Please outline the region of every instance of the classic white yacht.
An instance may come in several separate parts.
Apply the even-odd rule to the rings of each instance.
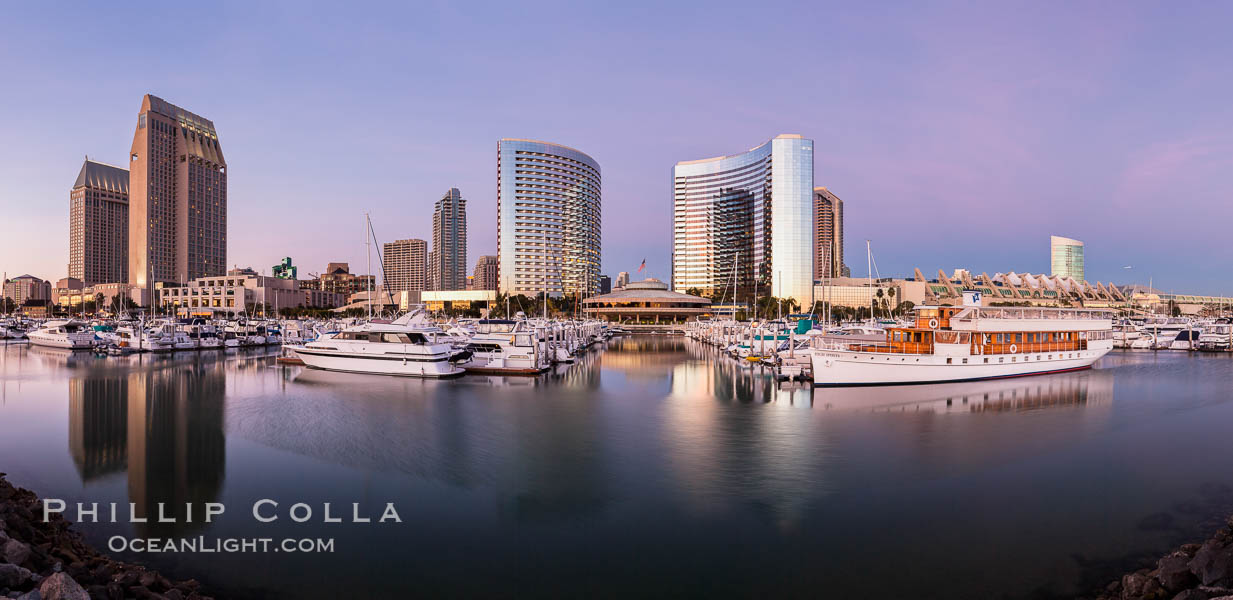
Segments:
[[[44,323],[35,330],[28,333],[27,335],[31,344],[41,346],[70,349],[87,349],[92,347],[95,341],[94,331],[84,323],[74,320],[51,320]]]
[[[924,383],[1000,378],[1086,369],[1112,349],[1111,316],[1106,311],[1007,307],[946,306],[916,308],[915,326],[888,328],[884,342],[843,342],[813,337],[812,370],[815,385],[870,385]]]
[[[457,376],[465,372],[453,363],[453,348],[447,343],[433,343],[422,333],[408,325],[410,314],[391,323],[368,323],[347,328],[333,336],[290,348],[308,367],[333,371],[434,378]]]

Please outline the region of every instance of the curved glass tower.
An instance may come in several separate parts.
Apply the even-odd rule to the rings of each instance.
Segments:
[[[1078,240],[1057,236],[1051,236],[1051,275],[1056,277],[1063,276],[1079,281],[1085,281],[1084,250],[1084,243]]]
[[[601,255],[601,177],[599,164],[588,155],[569,147],[540,141],[516,139],[503,139],[498,142],[498,174],[497,189],[498,211],[498,281],[500,292],[535,295],[545,291],[556,297],[568,294],[592,295],[598,293]]]
[[[784,134],[741,154],[677,163],[674,169],[674,236],[672,284],[675,291],[695,289],[718,298],[725,296],[731,301],[735,290],[741,301],[749,301],[755,295],[794,298],[806,311],[813,305],[813,141],[794,134]]]

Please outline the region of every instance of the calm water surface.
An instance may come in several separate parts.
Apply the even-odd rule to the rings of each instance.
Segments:
[[[0,347],[0,467],[14,483],[72,502],[135,503],[140,514],[158,504],[225,502],[228,512],[214,523],[79,525],[100,548],[110,536],[334,538],[333,554],[123,554],[181,578],[198,577],[224,598],[375,598],[435,595],[678,596],[769,594],[858,598],[1058,598],[1099,585],[1143,558],[1211,532],[1211,520],[1233,512],[1233,356],[1115,352],[1089,372],[967,384],[822,390],[776,384],[761,373],[681,338],[633,337],[611,342],[574,365],[538,379],[472,378],[440,382],[329,373],[275,365],[269,352],[109,358],[15,345]],[[403,523],[320,523],[324,501],[349,518],[351,502],[373,518],[394,501]],[[255,525],[249,509],[262,497],[280,502],[279,522]],[[317,507],[313,522],[293,524],[285,512],[296,501]]]

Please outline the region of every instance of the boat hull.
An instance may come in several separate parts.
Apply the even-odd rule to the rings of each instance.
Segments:
[[[88,340],[83,338],[79,339],[75,339],[71,337],[53,336],[45,336],[36,332],[28,335],[28,339],[30,344],[39,346],[66,349],[90,349],[93,345],[93,336]]]
[[[356,353],[345,353],[334,351],[323,352],[304,348],[294,348],[295,355],[309,368],[333,371],[397,376],[431,378],[444,378],[462,375],[465,371],[451,363],[448,359],[440,360],[419,359],[388,356],[363,355]]]
[[[1078,351],[1030,354],[953,357],[934,355],[867,353],[845,351],[815,350],[812,358],[812,372],[815,386],[903,385],[971,381],[1060,373],[1087,369],[1111,350],[1111,342],[1106,342],[1100,346]]]

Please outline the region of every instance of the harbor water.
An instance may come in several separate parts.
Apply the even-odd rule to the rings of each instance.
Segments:
[[[776,383],[770,374],[682,337],[634,336],[615,339],[542,377],[469,377],[440,381],[333,373],[275,364],[275,349],[107,357],[21,345],[0,346],[0,468],[14,484],[69,503],[115,503],[148,516],[161,501],[176,523],[82,523],[77,525],[100,550],[114,537],[332,539],[332,553],[115,553],[116,558],[149,564],[173,578],[196,578],[220,598],[377,598],[437,596],[769,596],[855,598],[1061,598],[1097,588],[1182,542],[1207,536],[1233,509],[1233,355],[1115,351],[1089,371],[975,383],[835,389]],[[226,512],[211,523],[188,521],[184,505],[225,504]],[[251,506],[264,498],[278,502],[273,523],[255,523]],[[298,502],[312,507],[312,519],[297,524],[287,509]],[[389,502],[401,521],[377,522]],[[342,523],[323,522],[325,502]]]

